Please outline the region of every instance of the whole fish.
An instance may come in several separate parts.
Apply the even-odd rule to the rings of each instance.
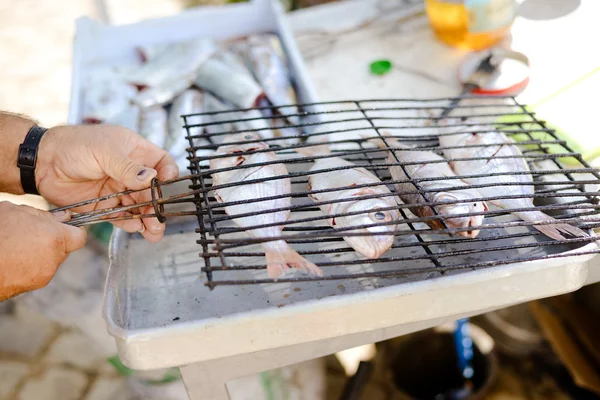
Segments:
[[[202,134],[204,131],[204,127],[192,127],[189,125],[202,124],[204,121],[204,115],[190,115],[204,112],[204,95],[206,94],[194,89],[190,89],[183,92],[172,104],[169,113],[167,141],[165,147],[175,159],[181,171],[185,171],[189,164],[187,151],[190,146],[189,138],[187,138],[188,130],[190,135],[195,136],[192,140],[193,146],[207,146],[207,147],[194,149],[194,155],[200,159],[199,161],[201,165],[208,165],[208,157],[215,151],[209,147],[210,143]],[[182,115],[188,115],[185,121],[190,127],[186,129]]]
[[[413,183],[409,182],[395,184],[395,190],[405,204],[420,204],[411,208],[411,212],[419,217],[429,217],[438,214],[444,219],[431,220],[426,223],[433,229],[445,229],[444,222],[448,228],[467,228],[483,225],[484,215],[475,215],[459,217],[453,217],[453,215],[481,212],[488,210],[486,203],[481,200],[481,194],[457,177],[446,162],[438,162],[444,159],[434,152],[413,150],[391,137],[386,137],[385,142],[381,139],[370,140],[382,149],[388,149],[386,143],[395,149],[389,151],[386,163],[416,163],[404,166],[406,174],[401,166],[390,166],[389,170],[393,180],[398,181],[426,178],[445,178],[440,180],[434,180],[418,181],[419,187],[427,192],[423,194],[415,193],[417,189]],[[479,234],[479,229],[457,231],[458,236],[474,238]],[[429,206],[429,202],[456,201],[452,204]]]
[[[212,56],[212,58],[217,59],[221,61],[237,71],[238,72],[245,75],[254,80],[255,78],[253,74],[249,68],[245,63],[243,58],[238,54],[234,52],[228,50],[224,50],[219,51]]]
[[[99,123],[116,118],[119,114],[123,112],[130,106],[130,102],[135,96],[137,92],[135,87],[119,79],[106,77],[106,79],[91,79],[87,81],[83,96],[82,119],[83,123]]]
[[[177,96],[190,87],[193,83],[193,79],[191,78],[180,78],[170,81],[166,81],[156,86],[143,89],[133,98],[133,102],[141,107],[150,107],[160,105],[164,105],[172,101]]]
[[[231,65],[216,57],[211,57],[200,66],[196,75],[195,84],[201,88],[231,103],[240,108],[250,108],[255,107],[259,99],[264,96],[263,90],[257,82],[250,76],[239,71],[237,67]]]
[[[250,110],[253,111],[257,111],[261,114],[262,118],[269,127],[273,134],[273,137],[278,138],[277,143],[278,145],[287,146],[298,144],[300,142],[300,138],[302,134],[302,130],[297,126],[291,126],[289,121],[280,114],[276,109],[268,108],[273,106],[266,97],[259,100],[258,104],[259,110]]]
[[[147,63],[155,60],[157,56],[168,49],[172,44],[164,43],[159,43],[157,44],[150,44],[138,46],[136,49],[142,62]]]
[[[371,172],[339,157],[317,158],[309,171],[315,174],[309,176],[308,191],[317,191],[308,196],[316,202],[339,201],[334,203],[318,205],[325,215],[332,215],[359,212],[355,215],[332,217],[327,220],[330,226],[334,228],[350,228],[354,226],[370,225],[395,221],[400,219],[399,209],[384,209],[398,206],[395,196],[391,196],[391,191]],[[365,236],[349,236],[343,238],[352,248],[360,254],[370,259],[378,258],[390,249],[394,241],[397,224],[387,224],[368,227],[347,231],[353,233],[365,233]],[[322,144],[317,146],[300,148],[295,150],[299,153],[308,157],[330,155],[330,151],[327,145]],[[360,199],[360,196],[379,195],[384,197]],[[355,188],[354,185],[373,184],[374,186]],[[332,168],[344,168],[328,172],[319,172]],[[340,189],[335,191],[319,192],[324,189]],[[356,200],[340,202],[339,200],[357,198]]]
[[[250,35],[243,41],[234,44],[233,47],[237,53],[243,56],[254,75],[263,88],[267,97],[274,106],[293,105],[297,103],[296,95],[292,85],[289,71],[283,50],[278,37],[273,34],[260,34],[258,35]],[[292,107],[286,107],[281,110],[281,114],[298,114],[298,108],[294,106]],[[298,116],[289,116],[289,121],[295,125],[300,123]]]
[[[204,92],[203,100],[203,109],[208,113],[205,117],[206,122],[209,123],[205,128],[207,134],[213,143],[222,143],[224,134],[234,131],[233,121],[238,119],[238,113],[233,106],[226,105],[220,100],[208,92]]]
[[[532,172],[542,172],[556,171],[556,174],[541,174],[535,179],[537,189],[541,191],[553,192],[556,196],[538,198],[535,204],[544,205],[555,205],[565,207],[560,209],[546,211],[551,216],[567,215],[570,217],[575,217],[579,214],[591,214],[595,216],[596,211],[593,207],[589,208],[567,208],[569,204],[588,205],[592,206],[590,199],[584,196],[562,196],[563,193],[574,194],[580,194],[581,190],[574,188],[568,189],[573,186],[573,183],[565,173],[556,163],[555,160],[545,159],[532,161],[530,164]],[[584,189],[588,192],[598,192],[598,185],[590,185]],[[595,180],[593,174],[582,174],[578,179]],[[563,184],[553,184],[550,182],[563,182]],[[583,215],[584,219],[588,215]]]
[[[495,131],[493,127],[481,127],[482,133],[459,133],[440,136],[440,144],[446,157],[451,159],[460,158],[484,158],[480,160],[454,161],[450,164],[453,170],[459,175],[473,175],[502,173],[507,175],[473,178],[464,178],[465,182],[474,185],[493,185],[478,189],[483,196],[488,197],[510,195],[524,195],[529,197],[509,199],[490,200],[489,203],[506,210],[525,221],[532,222],[555,220],[541,211],[514,212],[510,209],[534,207],[533,200],[534,188],[531,184],[533,180],[530,174],[513,175],[514,172],[529,172],[529,167],[521,152],[513,140],[507,137],[504,133]],[[565,240],[565,234],[583,237],[588,236],[584,231],[568,224],[557,222],[556,224],[548,225],[532,225],[539,231],[556,240]],[[523,185],[503,185],[506,183],[523,183]],[[512,158],[496,158],[506,156]],[[475,132],[475,127],[469,127]]]
[[[172,44],[166,50],[158,52],[155,57],[128,76],[128,82],[132,83],[141,88],[161,86],[168,82],[173,82],[181,80],[188,81],[194,77],[198,69],[217,49],[215,43],[209,39],[194,39]]]
[[[255,200],[266,197],[282,195],[290,193],[291,187],[291,182],[289,177],[274,180],[260,181],[262,179],[289,175],[284,164],[279,163],[212,173],[215,198],[222,203]],[[289,210],[266,213],[243,217],[235,218],[236,215],[259,212],[265,210],[284,208],[290,207],[291,201],[289,197],[270,200],[258,201],[241,204],[225,206],[225,211],[237,225],[247,230],[248,234],[256,238],[267,238],[280,236],[282,232],[282,226],[274,226],[263,228],[251,228],[258,225],[284,223],[290,216]],[[216,151],[216,155],[230,155],[230,157],[210,159],[210,170],[217,170],[237,166],[276,161],[279,159],[274,152],[262,152],[243,155],[237,153],[268,149],[268,144],[259,141],[260,137],[255,133],[239,133],[226,136],[222,145]],[[315,275],[323,276],[322,270],[292,249],[284,240],[279,239],[261,243],[265,251],[268,276],[276,280],[290,268],[296,268]],[[258,182],[242,186],[235,186],[220,188],[216,186],[234,183],[241,184],[249,180],[259,180]]]
[[[188,132],[184,126],[182,115],[194,114],[202,112],[203,98],[202,93],[197,90],[192,89],[188,89],[176,98],[173,102],[170,109],[168,121],[168,134],[164,146],[165,150],[169,151],[175,158],[185,153],[189,145],[189,141],[186,137]],[[187,119],[188,124],[202,123],[201,116],[194,116]],[[192,135],[199,135],[202,131],[202,127],[189,127],[189,133]],[[199,143],[203,139],[198,139]]]
[[[104,123],[114,125],[122,126],[131,130],[138,132],[139,131],[141,110],[137,105],[132,104],[128,104],[125,109],[115,116],[108,119],[104,121]]]
[[[167,112],[163,107],[157,106],[153,106],[151,107],[142,109],[140,121],[139,134],[159,147],[163,148],[165,139],[167,135]]]
[[[270,119],[271,125],[276,135],[281,137],[298,136],[302,133],[298,127],[283,127],[290,124],[298,126],[301,122],[298,115],[297,98],[291,82],[291,78],[284,53],[277,35],[272,34],[249,35],[244,41],[235,42],[231,48],[243,58],[254,75],[263,88],[268,100],[267,104],[261,104],[261,106],[282,106],[274,110],[276,114],[271,114],[269,109],[263,111]],[[287,144],[296,144],[299,140],[290,138],[283,143]],[[274,117],[278,115],[285,117],[280,119]]]
[[[243,111],[237,110],[235,106],[231,104],[227,104],[209,93],[204,92],[204,109],[206,113],[213,113],[205,116],[206,120],[214,124],[206,127],[207,131],[212,137],[213,142],[221,143],[223,135],[220,133],[235,131],[252,131],[257,133],[264,139],[268,139],[276,137],[274,133],[259,111],[254,109]]]

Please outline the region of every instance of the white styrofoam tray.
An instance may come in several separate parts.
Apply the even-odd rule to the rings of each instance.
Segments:
[[[315,283],[278,283],[249,287],[240,286],[218,287],[211,293],[204,284],[206,278],[198,273],[202,263],[198,256],[197,220],[168,224],[165,240],[154,246],[135,236],[116,229],[110,248],[111,263],[105,293],[105,317],[109,331],[116,339],[122,361],[134,369],[150,369],[184,365],[255,353],[273,352],[272,364],[276,364],[276,352],[298,345],[311,345],[317,350],[298,355],[295,360],[331,353],[361,342],[380,340],[438,323],[533,299],[570,291],[600,278],[598,274],[588,277],[590,255],[574,255],[565,267],[565,258],[523,263],[415,282],[402,277],[378,281],[326,281]],[[317,97],[278,3],[267,0],[256,0],[248,3],[189,11],[177,16],[122,26],[106,26],[84,18],[78,21],[75,45],[72,101],[69,122],[76,123],[81,120],[82,78],[85,71],[103,63],[135,58],[134,46],[179,40],[199,36],[227,38],[258,32],[273,31],[278,33],[291,64],[292,71],[300,102],[317,102]],[[578,249],[585,252],[594,244]]]

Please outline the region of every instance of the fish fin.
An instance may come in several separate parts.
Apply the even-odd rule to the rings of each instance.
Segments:
[[[306,157],[312,157],[331,154],[329,147],[326,143],[319,142],[315,143],[308,147],[304,147],[296,148],[295,151],[302,155]]]
[[[557,224],[545,225],[533,225],[533,227],[552,239],[559,240],[563,240],[574,237],[590,237],[587,233],[576,227],[566,223],[561,223],[557,220]],[[540,211],[534,211],[530,212],[526,212],[512,213],[525,221],[532,222],[555,220],[554,218]]]
[[[379,193],[375,190],[371,188],[367,187],[368,188],[364,188],[360,189],[354,193],[353,193],[351,197],[359,196],[374,195]]]
[[[390,147],[403,148],[410,148],[410,146],[403,144],[395,138],[389,132],[383,131],[382,134],[383,137],[373,138],[369,138],[368,141],[373,144],[382,149],[389,149]],[[367,135],[362,137],[367,138]]]
[[[277,246],[269,247],[265,247],[265,254],[267,265],[268,276],[273,279],[277,279],[284,274],[291,268],[296,268],[308,273],[319,276],[323,276],[323,271],[314,264],[303,257],[294,250],[285,242],[281,241]]]

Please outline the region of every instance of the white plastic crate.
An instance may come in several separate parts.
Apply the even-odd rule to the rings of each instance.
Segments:
[[[282,10],[278,1],[262,0],[254,0],[249,3],[238,3],[225,6],[196,8],[171,17],[149,20],[127,25],[114,26],[103,24],[85,17],[77,20],[74,45],[71,99],[68,122],[73,123],[80,123],[82,118],[83,80],[89,70],[102,65],[116,65],[137,59],[136,46],[173,42],[198,37],[210,37],[216,39],[229,39],[254,33],[273,32],[277,34],[287,55],[291,72],[300,102],[317,102],[316,91],[311,83],[292,35],[284,19]]]

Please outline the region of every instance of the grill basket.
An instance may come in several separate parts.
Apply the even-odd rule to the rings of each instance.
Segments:
[[[409,280],[419,280],[442,275],[512,263],[570,256],[577,249],[595,240],[590,230],[597,226],[599,173],[592,168],[542,121],[511,97],[482,99],[465,99],[452,112],[452,119],[437,122],[434,115],[439,115],[452,99],[411,100],[369,100],[317,103],[275,108],[263,106],[260,117],[242,118],[245,129],[236,129],[241,110],[206,113],[182,116],[189,143],[190,174],[178,180],[191,180],[190,196],[163,204],[167,216],[172,204],[189,203],[191,207],[177,215],[196,214],[198,221],[198,244],[207,286],[259,284],[273,282],[267,276],[262,242],[273,239],[252,238],[244,231],[266,225],[239,228],[233,220],[247,214],[227,215],[223,207],[234,204],[221,203],[215,200],[212,174],[228,169],[211,170],[209,161],[224,157],[214,154],[226,135],[242,132],[281,132],[284,137],[261,138],[270,148],[239,153],[242,157],[258,152],[275,152],[279,160],[258,165],[242,163],[229,169],[255,170],[258,166],[284,163],[288,173],[271,179],[291,178],[290,218],[284,223],[281,238],[306,258],[323,269],[326,276],[318,277],[296,273],[279,278],[279,282],[359,279],[376,287],[380,279],[403,277]],[[369,235],[352,229],[338,229],[329,225],[326,220],[349,214],[325,215],[308,195],[316,193],[307,186],[309,176],[333,171],[325,170],[309,171],[316,158],[341,157],[355,165],[340,168],[363,167],[374,173],[394,194],[394,183],[389,172],[390,165],[405,168],[409,164],[397,161],[390,163],[387,154],[395,148],[378,149],[368,139],[393,137],[415,150],[428,150],[441,154],[438,136],[462,132],[479,133],[483,124],[500,131],[515,140],[530,168],[535,191],[533,196],[536,209],[589,232],[590,237],[568,237],[563,240],[551,240],[532,227],[532,223],[519,220],[508,211],[491,207],[485,214],[484,224],[477,238],[459,237],[457,228],[432,229],[425,222],[443,219],[438,215],[418,218],[409,211],[410,205],[399,203],[400,220],[390,222],[398,225],[394,244],[390,250],[378,259],[365,259],[348,246],[342,237]],[[308,157],[300,155],[296,150],[314,146],[323,141],[329,145],[331,155]],[[416,191],[433,207],[444,203],[430,202],[431,194],[419,185],[424,181],[444,178],[411,179]],[[243,188],[262,180],[251,180],[251,176],[242,182],[219,186]],[[234,203],[261,202],[267,198],[255,198]],[[501,193],[483,200],[511,198]],[[583,254],[596,253],[596,249],[587,247]],[[279,211],[266,209],[260,215]],[[341,192],[348,187],[335,188]]]

